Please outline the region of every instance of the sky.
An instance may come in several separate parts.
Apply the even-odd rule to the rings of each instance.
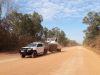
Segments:
[[[72,40],[76,40],[78,43],[82,43],[83,39],[83,38],[85,35],[83,32],[84,29],[85,31],[87,27],[86,25],[82,23],[82,18],[83,20],[84,16],[86,16],[88,12],[93,11],[100,11],[100,0],[14,0],[16,5],[18,6],[18,11],[24,13],[33,13],[35,11],[42,15],[43,16],[43,20],[42,24],[43,26],[48,28],[50,29],[54,27],[58,27],[66,33],[66,36]]]

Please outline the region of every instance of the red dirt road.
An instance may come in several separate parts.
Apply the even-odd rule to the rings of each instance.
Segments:
[[[82,47],[83,46],[77,46],[75,47],[63,48],[61,53],[55,53],[49,54],[45,56],[41,56],[36,58],[20,58],[20,55],[16,54],[18,55],[10,55],[0,54],[0,75],[100,75],[100,55],[98,55],[92,51]]]

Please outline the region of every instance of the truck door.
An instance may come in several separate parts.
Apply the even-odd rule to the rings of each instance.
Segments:
[[[44,48],[43,44],[38,44],[37,47],[37,52],[39,53],[43,53],[44,52]]]

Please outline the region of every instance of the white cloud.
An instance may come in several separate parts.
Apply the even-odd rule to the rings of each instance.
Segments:
[[[43,6],[36,10],[39,12],[39,13],[43,15],[44,19],[52,19],[59,11],[59,6],[55,4],[48,1],[49,2],[46,2],[41,5],[41,6]]]
[[[20,2],[22,2],[24,1],[25,3],[25,1],[28,3],[24,4],[23,8],[24,7],[26,10],[26,12],[31,13],[34,11],[36,11],[40,13],[42,16],[43,14],[44,19],[47,20],[54,20],[52,19],[61,17],[63,18],[64,17],[69,17],[67,18],[74,17],[80,17],[85,16],[83,15],[92,10],[100,10],[100,5],[99,7],[100,3],[99,5],[100,1],[98,0],[91,0],[93,1],[89,0],[38,0],[34,1],[36,0],[32,0],[26,1],[28,0],[24,0]],[[25,13],[25,10],[23,9],[20,10],[24,10]]]
[[[59,4],[55,3],[54,3],[48,0],[41,0],[39,3],[38,1],[34,3],[34,0],[33,2],[31,1],[32,2],[28,4],[30,4],[30,8],[35,8],[35,12],[36,11],[43,15],[44,19],[50,20],[56,17],[57,16],[59,16],[62,12],[63,16],[62,17],[72,16],[70,15],[74,13],[75,15],[76,11],[76,10],[68,8],[67,6],[66,8],[64,3],[57,3]]]

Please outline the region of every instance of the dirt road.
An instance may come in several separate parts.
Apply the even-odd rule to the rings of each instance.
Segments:
[[[63,48],[61,53],[57,53],[49,54],[45,56],[41,56],[37,58],[29,58],[21,59],[19,55],[15,56],[15,54],[13,57],[13,55],[9,57],[7,56],[9,58],[2,59],[4,58],[0,59],[0,62],[0,75],[100,75],[100,55],[98,55],[90,50],[87,50],[87,49],[80,46],[76,46],[78,47]],[[4,55],[0,55],[0,58],[3,56]]]

